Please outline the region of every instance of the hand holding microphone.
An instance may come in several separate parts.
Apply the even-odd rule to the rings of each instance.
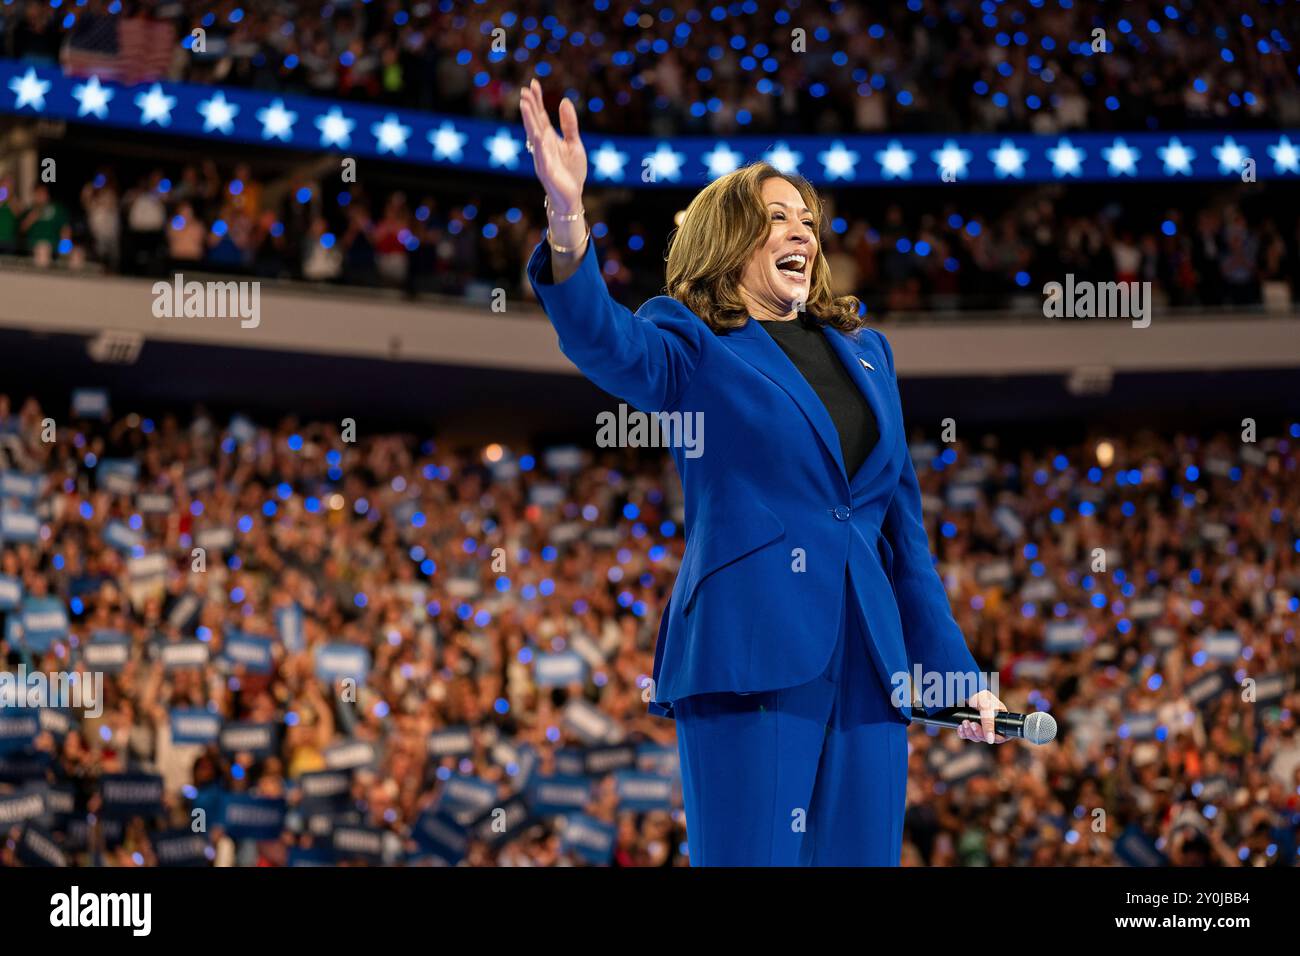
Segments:
[[[912,720],[923,725],[956,728],[961,739],[1000,745],[1013,737],[1038,745],[1049,743],[1057,736],[1057,723],[1050,714],[1043,712],[1024,714],[1010,713],[1005,705],[989,691],[985,690],[972,696],[964,707],[953,707],[922,716],[914,716]]]

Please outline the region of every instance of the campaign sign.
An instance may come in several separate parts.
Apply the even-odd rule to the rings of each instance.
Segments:
[[[614,849],[616,832],[615,827],[589,816],[580,814],[569,817],[561,838],[561,852],[575,856],[592,865],[608,865],[612,859]]]
[[[197,619],[203,605],[202,597],[188,591],[176,598],[167,612],[167,620],[170,625],[181,631],[188,631]]]
[[[269,722],[232,722],[224,725],[220,732],[219,739],[221,750],[226,754],[247,753],[258,759],[273,755],[277,745],[277,725]]]
[[[0,510],[0,539],[9,544],[20,543],[34,543],[39,539],[40,520],[36,514],[30,511],[5,505]]]
[[[1155,738],[1159,720],[1158,715],[1154,712],[1146,712],[1144,713],[1132,713],[1125,715],[1120,731],[1120,736],[1136,740],[1147,740]]]
[[[342,826],[334,829],[332,836],[332,847],[337,860],[359,860],[372,864],[381,864],[384,860],[384,831],[372,828],[353,826]]]
[[[275,613],[276,626],[281,641],[287,650],[294,653],[302,651],[305,647],[304,626],[304,617],[302,609],[296,603],[287,606],[276,608]]]
[[[18,857],[25,865],[36,867],[67,867],[66,853],[59,847],[50,834],[29,824],[24,828],[16,849]]]
[[[151,836],[151,842],[160,867],[199,867],[209,865],[208,851],[210,847],[205,836],[185,829],[164,831]]]
[[[22,604],[21,621],[22,639],[26,647],[36,653],[45,653],[55,641],[67,637],[69,624],[67,612],[61,600],[57,598],[49,598],[27,597]]]
[[[645,812],[672,809],[673,782],[670,777],[630,771],[620,771],[615,774],[616,788],[620,809],[638,812]]]
[[[350,770],[374,765],[378,758],[374,744],[368,741],[358,740],[349,740],[328,746],[324,752],[326,767],[332,770]]]
[[[315,672],[319,680],[331,686],[337,681],[347,678],[352,678],[359,684],[365,681],[371,665],[369,652],[365,647],[349,644],[336,642],[319,646],[315,652]]]
[[[173,743],[181,745],[208,745],[216,742],[221,732],[223,721],[220,715],[203,709],[195,708],[173,708],[170,712],[170,728]]]
[[[90,670],[113,674],[120,673],[129,661],[131,652],[130,638],[123,632],[112,630],[97,630],[91,634],[88,642],[82,646],[80,654],[83,665]]]
[[[210,650],[207,644],[197,640],[187,640],[163,645],[159,653],[165,669],[169,671],[184,669],[201,669],[208,663],[210,656]]]
[[[107,390],[100,388],[79,388],[73,390],[71,396],[71,411],[74,418],[97,419],[103,420],[109,416],[109,394]]]
[[[599,776],[621,770],[634,768],[636,763],[636,746],[632,744],[615,745],[589,748],[584,752],[584,773],[590,776]]]
[[[473,740],[469,726],[462,725],[431,732],[427,740],[427,747],[429,755],[434,757],[467,756],[473,754]]]
[[[1154,841],[1141,830],[1137,824],[1131,824],[1114,843],[1115,854],[1125,865],[1133,867],[1155,867],[1168,865],[1168,860],[1157,848]]]
[[[554,758],[555,772],[560,775],[569,776],[580,776],[586,774],[585,751],[574,747],[564,747],[555,751]]]
[[[141,492],[135,496],[135,509],[138,514],[149,516],[170,514],[175,506],[174,498],[169,494],[158,492]]]
[[[411,835],[424,853],[434,856],[441,862],[449,866],[455,866],[464,859],[468,845],[468,836],[466,830],[449,813],[426,810],[418,819],[412,829]]]
[[[122,820],[134,817],[152,817],[162,813],[163,791],[163,778],[157,775],[137,774],[111,774],[101,777],[100,790],[104,816]]]
[[[30,709],[19,709],[7,707],[0,707],[0,754],[18,752],[31,746],[40,730],[39,721],[39,711]]]
[[[0,610],[6,611],[16,609],[22,601],[23,590],[20,578],[0,574]]]
[[[143,534],[128,527],[124,522],[113,520],[108,522],[102,533],[103,542],[120,552],[126,554],[133,553],[136,548],[143,546],[144,538]]]
[[[447,811],[460,822],[467,823],[473,820],[497,801],[497,788],[493,783],[469,776],[453,776],[444,783],[438,806],[439,810]]]
[[[263,797],[242,793],[223,793],[221,801],[222,825],[233,839],[272,840],[278,838],[283,829],[287,808],[286,801],[282,798]]]
[[[580,656],[572,652],[540,653],[536,655],[534,666],[534,680],[538,687],[562,687],[574,683],[580,683],[585,679],[586,665]]]
[[[44,477],[43,473],[24,473],[10,470],[0,471],[0,498],[14,498],[29,504],[34,502],[42,496],[43,492]]]
[[[332,815],[345,809],[349,799],[351,787],[351,775],[344,771],[320,771],[302,774],[298,780],[299,801],[296,808],[305,817],[321,815]]]
[[[539,775],[531,781],[525,792],[525,798],[531,811],[538,817],[548,817],[582,812],[591,798],[591,782],[587,777],[551,775]]]
[[[662,745],[646,741],[636,746],[636,768],[641,772],[673,777],[677,777],[680,772],[680,757],[676,747]]]
[[[241,632],[233,631],[227,634],[224,640],[221,658],[229,667],[242,666],[249,672],[259,674],[267,674],[272,671],[273,663],[272,648],[273,642],[269,639],[245,634]]]
[[[530,813],[526,802],[522,796],[516,795],[498,806],[491,806],[485,809],[470,826],[470,832],[473,838],[496,849],[523,833],[535,820]]]
[[[46,812],[44,795],[39,791],[27,791],[10,794],[0,794],[0,830],[7,830],[12,825],[38,819],[44,816]]]
[[[1082,650],[1085,645],[1085,624],[1081,621],[1050,622],[1046,625],[1044,638],[1045,650],[1056,654],[1076,652]]]
[[[1241,653],[1242,641],[1239,635],[1230,631],[1210,632],[1201,635],[1201,648],[1211,660],[1221,663],[1231,663],[1237,660]]]
[[[105,459],[100,460],[96,469],[96,484],[99,489],[117,495],[129,496],[135,493],[138,479],[139,463],[133,459]]]

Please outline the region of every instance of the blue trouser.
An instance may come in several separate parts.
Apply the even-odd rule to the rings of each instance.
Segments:
[[[864,625],[847,591],[839,641],[824,674],[805,685],[753,694],[709,693],[674,701],[690,861],[693,866],[897,866],[900,860],[907,773],[907,722],[890,703]]]

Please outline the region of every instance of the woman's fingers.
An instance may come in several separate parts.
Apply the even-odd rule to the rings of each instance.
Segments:
[[[575,107],[569,98],[565,97],[561,102],[559,110],[561,126],[566,144],[572,144],[575,150],[582,149]]]

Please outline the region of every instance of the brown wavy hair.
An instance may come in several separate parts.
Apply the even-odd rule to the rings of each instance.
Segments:
[[[767,239],[771,228],[770,215],[761,193],[763,183],[770,178],[784,178],[798,190],[811,215],[820,246],[813,262],[805,315],[849,333],[868,324],[860,314],[858,297],[831,295],[830,269],[821,247],[823,203],[812,185],[801,176],[782,173],[767,162],[759,161],[738,169],[715,180],[697,194],[685,210],[680,225],[670,233],[665,292],[702,318],[716,333],[744,326],[750,311],[740,295],[740,280],[747,261]]]

